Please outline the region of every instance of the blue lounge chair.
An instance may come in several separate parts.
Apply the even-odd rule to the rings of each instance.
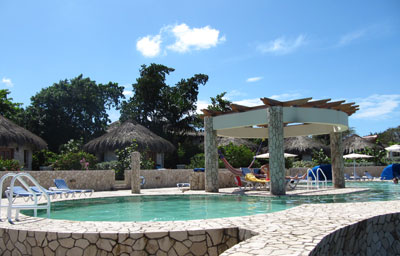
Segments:
[[[352,180],[352,179],[349,174],[346,174],[345,172],[344,176],[345,180]]]
[[[70,189],[66,183],[64,179],[54,179],[54,183],[56,187],[57,188],[51,188],[52,191],[61,191],[69,193],[72,193],[72,197],[76,196],[75,195],[75,193],[79,193],[79,198],[83,193],[86,197],[87,196],[86,193],[90,193],[89,197],[90,196],[91,196],[94,191],[93,189]]]
[[[34,197],[34,193],[32,193],[20,186],[14,186],[13,189],[13,194],[11,195],[10,187],[7,187],[7,191],[6,189],[5,194],[8,198],[10,197],[14,197],[13,201],[19,197],[24,198],[25,201],[29,201],[28,200],[33,198]],[[41,195],[41,193],[36,193],[35,191],[36,196],[40,197]]]
[[[374,180],[374,178],[368,171],[364,171],[366,172],[364,173],[368,180]]]
[[[48,190],[42,187],[41,188],[42,190],[35,186],[31,186],[32,191],[36,193],[42,193],[42,191],[43,191],[49,195],[49,196],[53,196],[53,199],[56,199],[57,195],[60,195],[60,198],[62,198],[62,194],[63,194],[67,195],[64,197],[68,198],[69,194],[71,194],[74,192],[63,191],[59,191],[55,190],[55,191]]]

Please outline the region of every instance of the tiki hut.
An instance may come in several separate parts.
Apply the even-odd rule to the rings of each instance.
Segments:
[[[312,155],[314,151],[320,151],[320,149],[323,149],[325,153],[328,153],[328,147],[316,140],[307,136],[296,136],[298,137],[294,137],[286,138],[284,142],[284,150],[286,153],[290,153],[298,155],[302,160],[307,161],[311,161],[312,159]]]
[[[230,144],[231,143],[235,145],[239,146],[243,145],[247,147],[253,151],[256,151],[258,147],[259,146],[255,143],[251,141],[244,139],[240,138],[226,137],[217,137],[217,140],[218,146],[225,146]]]
[[[383,149],[383,147],[381,146],[379,146],[367,139],[365,139],[355,134],[352,134],[344,139],[343,144],[343,149],[345,154],[353,153],[354,152],[367,148],[379,148]]]
[[[126,121],[116,128],[115,126],[105,134],[97,138],[90,141],[84,145],[84,150],[91,153],[95,154],[100,161],[110,161],[117,160],[115,150],[119,149],[123,149],[131,145],[133,140],[136,140],[138,147],[138,151],[143,152],[148,151],[150,158],[160,167],[164,167],[164,153],[172,152],[176,149],[173,144],[152,132],[143,126],[133,121]]]
[[[33,151],[38,150],[44,149],[47,147],[47,143],[41,138],[27,130],[17,125],[11,121],[4,117],[0,115],[0,158],[5,159],[14,159],[19,161],[21,165],[23,165],[26,170],[32,170],[32,155]]]

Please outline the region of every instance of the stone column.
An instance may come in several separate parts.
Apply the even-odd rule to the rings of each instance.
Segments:
[[[205,134],[205,142],[204,146],[205,152],[205,192],[219,192],[218,171],[218,158],[217,137],[216,132],[213,128],[213,121],[212,117],[205,116],[204,120]]]
[[[284,148],[283,114],[283,108],[279,106],[268,107],[268,142],[270,158],[269,157],[270,175],[270,190],[272,195],[286,195],[285,169]]]
[[[131,167],[132,171],[131,172],[131,193],[134,194],[140,194],[140,153],[138,152],[132,152],[131,157]]]
[[[333,184],[335,188],[345,188],[344,169],[343,151],[342,140],[342,133],[338,132],[339,133],[331,132],[330,135],[330,144],[331,154],[332,172],[332,176]]]

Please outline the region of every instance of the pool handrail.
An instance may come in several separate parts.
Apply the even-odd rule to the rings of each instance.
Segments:
[[[319,183],[321,182],[322,186],[321,188],[325,188],[327,187],[327,178],[322,169],[320,168],[317,169],[315,174],[313,169],[309,168],[307,171],[307,190],[312,189],[313,187],[313,183],[315,184],[315,188],[318,189],[320,188],[320,187]],[[324,180],[320,181],[319,178],[319,173],[322,173]],[[312,180],[309,179],[310,175],[309,176],[310,172],[314,178],[314,180],[310,179]]]
[[[4,181],[8,178],[12,177],[10,184],[8,196],[7,195],[8,201],[8,205],[1,205],[1,199],[0,202],[0,212],[2,207],[7,207],[7,218],[10,224],[15,224],[12,220],[12,210],[15,209],[16,211],[16,215],[15,220],[18,221],[19,219],[19,213],[21,209],[33,209],[35,218],[37,215],[37,209],[46,209],[48,218],[50,217],[50,213],[51,201],[50,197],[44,190],[40,185],[30,174],[26,173],[9,173],[5,175],[0,179],[0,191],[2,191]],[[32,194],[32,196],[34,203],[32,204],[14,204],[13,195],[14,197],[14,187],[15,181],[19,181],[22,185],[28,192]],[[24,177],[29,180],[37,187],[38,187],[41,193],[40,194],[33,191],[28,184],[24,181]],[[38,194],[40,199],[42,195],[46,197],[47,203],[43,205],[38,205]],[[1,211],[0,214],[1,217]]]
[[[319,172],[321,172],[324,178],[324,179],[325,180],[321,181],[323,189],[324,188],[328,187],[327,186],[327,178],[325,174],[321,168],[319,168],[317,169],[317,173],[318,183],[317,188],[319,188],[319,181],[320,183],[319,176]]]

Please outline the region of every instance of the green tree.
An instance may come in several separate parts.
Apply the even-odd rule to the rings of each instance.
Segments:
[[[26,110],[27,121],[26,126],[27,128],[47,141],[49,149],[53,151],[58,151],[60,145],[65,143],[71,139],[78,139],[83,138],[84,142],[103,134],[110,119],[106,111],[112,107],[119,108],[120,104],[120,99],[124,97],[122,93],[124,88],[117,85],[117,83],[97,84],[89,78],[83,78],[83,74],[70,80],[63,80],[58,82],[47,88],[42,89],[41,91],[31,98],[31,104]]]
[[[22,103],[13,103],[13,98],[9,98],[8,95],[9,93],[10,95],[10,91],[6,89],[0,89],[0,115],[1,115],[13,121],[18,124],[22,123],[21,122],[22,116],[24,111],[22,107]]]
[[[377,134],[379,139],[382,144],[387,145],[396,144],[400,143],[400,125],[397,127],[393,128],[389,128],[383,132]]]
[[[224,93],[219,94],[214,98],[215,97],[211,97],[211,105],[208,105],[207,109],[209,110],[218,111],[228,111],[232,110],[230,106],[230,105],[232,102],[226,99],[224,99],[224,97],[226,94],[226,92],[222,92]]]
[[[140,76],[133,85],[133,96],[127,101],[122,104],[120,121],[124,121],[129,119],[134,120],[164,138],[171,139],[171,137],[166,134],[170,133],[175,135],[184,133],[193,129],[193,125],[198,117],[195,113],[199,86],[205,85],[208,80],[208,76],[203,74],[197,74],[190,78],[186,79],[182,79],[174,86],[167,85],[165,77],[175,70],[163,65],[153,63],[148,66],[142,65],[140,71]]]

